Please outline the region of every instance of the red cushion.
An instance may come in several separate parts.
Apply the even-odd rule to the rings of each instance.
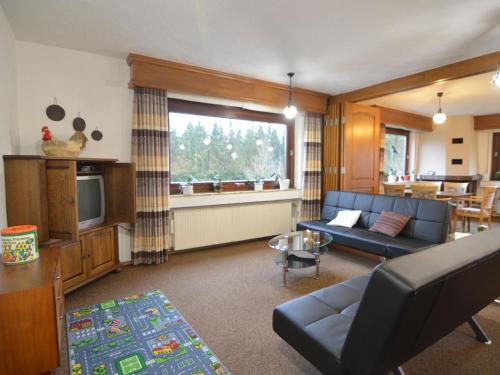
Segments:
[[[392,237],[396,237],[400,233],[411,218],[410,216],[403,215],[396,212],[388,211],[383,210],[381,214],[373,225],[369,230],[375,232],[382,233]]]

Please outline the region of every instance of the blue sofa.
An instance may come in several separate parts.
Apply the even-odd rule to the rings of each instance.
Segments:
[[[447,201],[408,198],[352,192],[328,191],[323,206],[320,220],[306,221],[297,223],[297,230],[310,230],[327,232],[333,235],[333,244],[338,244],[387,258],[393,258],[415,252],[431,246],[445,242],[447,237],[451,208]],[[382,210],[397,212],[411,217],[411,219],[400,234],[394,238],[386,235],[369,231],[370,227],[375,223]],[[327,223],[335,218],[340,210],[361,210],[362,214],[354,227],[349,228],[327,225]]]

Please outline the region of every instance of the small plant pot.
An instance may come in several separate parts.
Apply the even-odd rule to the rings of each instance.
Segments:
[[[290,179],[281,179],[283,180],[279,180],[279,184],[280,190],[285,190],[289,189],[290,183]]]
[[[220,184],[214,184],[214,192],[219,193],[223,192],[222,191],[222,185]]]
[[[264,183],[259,183],[255,182],[254,185],[254,191],[263,191],[263,189]]]
[[[193,185],[185,185],[187,186],[183,186],[182,190],[184,195],[193,195],[194,191],[193,189]]]

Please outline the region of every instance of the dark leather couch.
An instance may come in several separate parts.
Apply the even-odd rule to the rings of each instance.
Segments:
[[[296,230],[303,230],[307,229],[331,233],[333,237],[333,244],[339,244],[388,258],[392,258],[412,253],[433,245],[445,242],[447,236],[450,217],[450,205],[445,201],[407,198],[351,192],[329,191],[326,196],[320,220],[299,222]],[[394,238],[386,235],[373,232],[368,230],[375,222],[382,210],[393,211],[412,217],[410,221],[399,235]],[[327,225],[328,222],[334,219],[338,211],[347,210],[363,210],[360,218],[354,228],[349,228]]]
[[[392,260],[375,267],[371,274],[359,277],[328,287],[298,298],[276,307],[273,313],[273,330],[325,374],[362,375],[387,374],[449,333],[467,320],[481,342],[488,343],[488,339],[472,317],[496,298],[500,293],[500,227]]]

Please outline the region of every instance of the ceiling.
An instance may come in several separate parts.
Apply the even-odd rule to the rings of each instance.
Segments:
[[[490,83],[494,72],[453,80],[447,81],[395,94],[385,96],[361,102],[361,104],[376,105],[403,110],[428,116],[432,116],[436,111],[438,107],[438,100],[436,94],[443,91],[442,104],[442,110],[448,115],[480,115],[500,113],[500,88]]]
[[[360,0],[245,0],[141,0],[0,0],[2,6],[18,40],[35,42],[123,58],[130,52],[171,60],[277,82],[287,82],[287,71],[296,71],[295,85],[332,94],[337,94],[498,50],[500,38],[500,2],[496,0],[483,0],[479,2],[468,0],[423,0],[417,1],[383,0],[374,1]]]

